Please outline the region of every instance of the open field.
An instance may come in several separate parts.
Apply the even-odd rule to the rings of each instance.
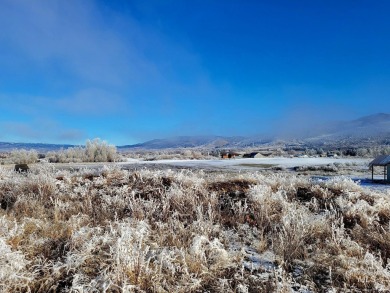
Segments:
[[[187,166],[208,165],[218,167],[236,166],[242,164],[269,164],[281,166],[286,167],[290,167],[308,165],[323,165],[335,163],[354,163],[358,164],[367,165],[370,161],[370,159],[360,158],[318,158],[320,157],[312,158],[297,158],[275,157],[269,158],[244,158],[234,159],[200,160],[164,160],[149,162],[152,163],[160,163],[176,165]],[[133,162],[137,162],[136,160],[132,160]],[[149,163],[148,161],[143,163]]]
[[[368,173],[368,164],[373,159],[361,158],[298,158],[276,157],[270,158],[256,158],[234,159],[188,160],[179,160],[175,159],[167,160],[160,160],[148,161],[140,159],[128,159],[122,162],[108,163],[100,162],[84,163],[57,163],[52,165],[59,169],[72,169],[91,168],[98,169],[104,166],[118,166],[129,169],[140,168],[151,166],[156,166],[160,165],[166,167],[179,167],[192,169],[215,170],[225,171],[234,170],[232,171],[248,170],[253,171],[275,167],[280,167],[284,169],[291,169],[295,167],[305,167],[322,166],[338,164],[348,166],[359,173],[365,172]],[[11,168],[14,166],[10,164],[3,166],[3,168]]]
[[[352,175],[356,173],[360,174],[364,173],[368,173],[368,165],[371,159],[359,158],[323,158],[319,157],[313,158],[297,158],[275,157],[269,158],[222,159],[204,160],[167,160],[151,161],[131,160],[128,162],[119,163],[125,165],[129,163],[146,165],[151,164],[162,164],[170,166],[191,168],[196,169],[217,170],[234,171],[259,170],[272,168],[272,167],[284,170],[291,170],[297,167],[302,168],[305,172],[307,167],[323,166],[323,167],[328,165],[349,167],[347,171],[339,174],[348,175]],[[323,170],[319,170],[320,175]]]
[[[0,166],[0,292],[329,292],[344,291],[387,292],[390,285],[390,190],[369,190],[346,178],[335,178],[325,181],[312,181],[309,176],[298,176],[292,173],[214,172],[195,170],[154,170],[143,168],[133,171],[114,166],[76,171],[55,169],[50,165],[34,165],[29,173],[22,175]]]

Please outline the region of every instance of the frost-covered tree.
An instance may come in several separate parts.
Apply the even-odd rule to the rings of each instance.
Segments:
[[[18,164],[25,164],[36,163],[38,159],[38,154],[36,150],[29,150],[22,149],[18,150],[13,150],[11,153],[10,159],[11,163]]]
[[[93,162],[114,162],[117,156],[117,151],[115,146],[114,145],[110,145],[105,141],[103,141],[98,138],[97,138],[93,140],[88,140],[86,143],[86,150],[85,150],[88,161]]]
[[[119,156],[116,147],[107,143],[106,141],[103,141],[98,138],[92,140],[87,140],[85,147],[76,147],[63,150],[56,152],[49,152],[47,156],[50,162],[56,163],[83,162],[113,162],[118,160]]]

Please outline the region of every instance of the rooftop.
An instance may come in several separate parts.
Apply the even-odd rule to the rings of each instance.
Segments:
[[[390,155],[381,155],[374,159],[369,165],[370,167],[373,166],[385,166],[390,165]]]

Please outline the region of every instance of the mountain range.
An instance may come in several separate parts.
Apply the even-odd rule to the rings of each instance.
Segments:
[[[163,139],[156,139],[138,144],[118,147],[121,149],[155,149],[178,148],[193,147],[216,148],[233,148],[254,147],[274,144],[281,141],[287,142],[292,141],[298,141],[303,144],[318,144],[343,142],[343,146],[349,141],[355,143],[360,140],[369,140],[381,142],[384,140],[390,140],[390,114],[379,113],[348,121],[339,121],[313,127],[296,134],[296,137],[286,137],[282,135],[275,135],[272,137],[253,136],[249,137],[239,136],[230,137],[222,136],[181,136]]]
[[[65,144],[57,144],[37,143],[24,143],[0,142],[0,151],[6,152],[11,151],[17,149],[24,149],[28,150],[33,149],[38,151],[39,152],[56,151],[62,149],[66,149],[72,147],[76,146],[75,145]]]
[[[362,117],[354,120],[334,122],[314,127],[305,131],[304,135],[300,134],[299,139],[280,136],[269,137],[255,136],[248,137],[242,136],[214,136],[210,135],[206,136],[179,136],[170,138],[156,139],[137,144],[131,145],[118,146],[118,150],[123,151],[129,150],[146,149],[191,148],[195,148],[199,147],[206,148],[234,148],[255,147],[273,144],[278,141],[282,140],[286,142],[291,141],[298,141],[302,144],[322,144],[326,143],[335,144],[340,143],[353,145],[362,140],[381,143],[385,142],[390,144],[390,114],[381,113],[371,115]],[[69,148],[75,145],[61,144],[29,143],[18,143],[0,142],[0,151],[9,151],[15,149],[35,149],[38,151],[43,152]]]
[[[335,122],[315,128],[311,129],[310,134],[303,138],[306,140],[314,141],[320,139],[332,140],[345,139],[351,138],[352,139],[365,139],[372,138],[370,139],[388,138],[390,135],[390,114],[380,113],[376,114],[362,117],[355,120]]]

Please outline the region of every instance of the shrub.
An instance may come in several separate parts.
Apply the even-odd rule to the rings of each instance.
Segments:
[[[114,145],[111,145],[106,142],[97,138],[93,140],[88,140],[85,147],[75,147],[55,152],[50,152],[46,155],[50,162],[55,163],[66,163],[73,162],[77,163],[84,162],[111,162],[118,161],[120,158]]]
[[[36,163],[38,160],[38,154],[36,150],[29,150],[21,149],[19,150],[13,150],[9,158],[9,162],[13,164],[25,164]]]

